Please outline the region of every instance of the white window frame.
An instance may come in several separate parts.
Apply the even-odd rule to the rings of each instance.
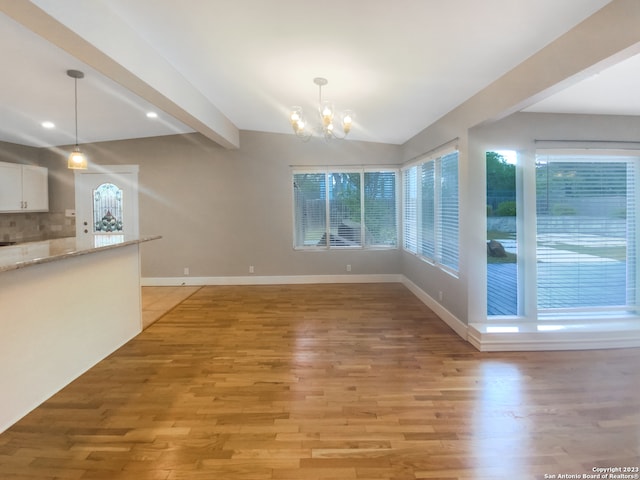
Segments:
[[[537,296],[538,274],[537,269],[530,269],[526,275],[526,279],[536,285],[534,303],[535,311],[533,317],[539,320],[551,320],[573,318],[578,318],[582,321],[591,318],[601,318],[605,316],[615,317],[619,315],[624,316],[629,314],[638,315],[639,311],[639,305],[609,306],[578,308],[548,308],[542,309],[538,306]],[[540,148],[535,151],[534,159],[540,156],[568,157],[567,162],[571,162],[570,157],[592,157],[596,158],[606,156],[612,157],[609,161],[629,161],[633,159],[640,159],[640,151],[636,150],[594,149],[565,148]],[[637,161],[634,181],[635,189],[634,193],[636,209],[640,207],[640,161]],[[634,254],[637,261],[640,244],[640,224],[636,217],[634,234],[636,241]],[[640,268],[636,263],[635,270],[635,291],[636,304],[640,296],[640,277]],[[534,186],[532,194],[534,198],[527,212],[537,224],[537,213]],[[532,247],[537,253],[537,236],[536,243],[532,243]],[[535,170],[531,181],[535,184]],[[580,163],[579,159],[573,163]]]
[[[372,166],[362,167],[344,167],[320,167],[298,168],[293,169],[291,174],[292,186],[296,175],[303,174],[323,174],[325,178],[325,200],[326,204],[325,211],[325,223],[326,245],[298,245],[296,235],[297,226],[296,211],[296,198],[294,191],[292,195],[292,201],[293,249],[304,251],[319,251],[352,249],[365,250],[391,250],[399,248],[400,236],[400,189],[400,169],[395,167],[376,167]],[[331,175],[338,173],[347,173],[352,174],[356,173],[360,175],[360,245],[332,245],[330,240],[331,230],[331,217],[329,179]],[[366,215],[365,208],[365,173],[393,173],[395,177],[395,216],[394,220],[395,226],[395,237],[393,245],[377,244],[367,244],[366,233],[367,226],[365,220]]]
[[[402,216],[403,224],[402,228],[403,234],[402,248],[407,252],[457,277],[459,273],[460,248],[459,217],[460,208],[459,187],[460,178],[459,173],[459,151],[457,147],[450,147],[438,151],[430,155],[426,155],[409,164],[402,168]],[[458,224],[456,239],[443,238],[442,221],[440,209],[442,198],[442,158],[454,153],[458,154],[458,172],[457,176],[458,202],[457,210],[458,214]],[[432,201],[434,208],[434,225],[433,238],[428,238],[433,244],[433,256],[424,255],[421,246],[423,242],[422,214],[421,207],[423,203],[421,173],[422,166],[430,162],[434,162],[434,191]],[[407,210],[406,185],[406,180],[413,168],[416,182],[415,214]],[[443,253],[442,244],[448,240],[455,240],[457,248],[456,263],[456,268],[443,263]],[[414,242],[408,243],[408,235]]]

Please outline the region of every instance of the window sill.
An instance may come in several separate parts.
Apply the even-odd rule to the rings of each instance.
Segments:
[[[500,322],[475,323],[469,324],[467,332],[467,340],[480,351],[523,351],[546,350],[571,350],[625,348],[640,347],[640,318],[636,317],[597,321],[575,321],[553,322],[549,321],[532,323]]]

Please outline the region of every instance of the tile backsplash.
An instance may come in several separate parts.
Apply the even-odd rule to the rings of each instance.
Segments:
[[[5,242],[15,242],[20,243],[25,242],[36,241],[75,236],[75,217],[66,217],[64,212],[44,212],[40,213],[0,213],[0,241]]]

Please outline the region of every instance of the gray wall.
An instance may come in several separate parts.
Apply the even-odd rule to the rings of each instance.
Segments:
[[[347,262],[353,266],[353,274],[401,273],[434,299],[443,294],[442,306],[464,323],[484,320],[485,247],[484,148],[491,143],[490,135],[500,141],[509,138],[552,138],[579,139],[589,131],[589,136],[599,140],[637,135],[634,120],[629,125],[624,118],[610,123],[590,118],[554,117],[549,123],[518,115],[491,125],[580,79],[585,78],[637,52],[640,45],[640,31],[637,27],[640,11],[635,0],[616,0],[537,53],[415,136],[402,147],[349,141],[325,145],[320,139],[304,144],[291,135],[241,132],[240,150],[224,150],[196,135],[176,136],[86,145],[91,161],[101,164],[140,164],[140,209],[142,234],[163,234],[163,239],[143,246],[143,277],[180,277],[184,267],[189,267],[193,276],[247,276],[249,264],[255,266],[257,275],[297,275],[344,274]],[[297,252],[292,249],[292,229],[290,165],[401,164],[454,139],[458,139],[460,154],[460,274],[454,277],[400,250],[384,251]],[[65,167],[66,152],[41,151],[39,160],[51,170],[51,208],[60,211],[73,207],[73,176]],[[530,130],[532,121],[540,127],[534,135]],[[515,149],[519,140],[501,146]],[[469,132],[480,125],[487,130]]]
[[[227,151],[198,134],[182,135],[100,143],[82,147],[91,162],[104,165],[117,164],[139,164],[140,233],[144,235],[157,234],[164,238],[142,245],[142,277],[182,277],[184,268],[189,267],[191,277],[248,276],[250,264],[254,266],[256,276],[321,275],[346,275],[346,264],[352,265],[351,274],[400,274],[400,250],[382,251],[360,251],[301,252],[293,250],[291,165],[307,166],[342,165],[399,165],[401,151],[399,146],[352,141],[327,143],[315,138],[305,144],[294,136],[253,132],[241,132],[240,149]],[[67,170],[62,153],[53,150],[41,152],[41,163],[50,168],[52,176],[52,209],[74,208],[73,173]]]
[[[39,149],[32,147],[25,146],[4,142],[0,142],[0,161],[12,163],[31,164],[37,164]]]
[[[100,164],[136,164],[140,166],[140,233],[162,235],[164,239],[143,244],[142,276],[155,278],[183,277],[183,267],[189,267],[191,277],[228,277],[249,275],[248,267],[253,264],[256,276],[323,275],[344,275],[346,263],[352,265],[352,274],[403,274],[434,299],[443,291],[442,305],[462,322],[481,321],[486,311],[486,285],[484,182],[484,152],[495,148],[533,151],[536,139],[562,138],[578,140],[639,141],[640,117],[627,117],[517,113],[508,118],[471,129],[461,140],[461,249],[460,275],[456,278],[398,249],[389,251],[359,251],[300,252],[292,248],[292,211],[291,166],[350,165],[399,165],[406,147],[349,141],[326,144],[318,138],[304,144],[293,136],[242,131],[240,150],[225,150],[197,134],[109,142],[82,146],[92,162]],[[47,150],[1,144],[0,153],[2,160],[38,163],[50,169],[50,211],[61,212],[74,206],[73,173],[66,168],[66,148]],[[436,145],[453,133],[445,131],[440,138],[428,136],[430,143]]]
[[[412,138],[403,146],[402,157],[403,163],[457,138],[460,154],[459,184],[460,188],[460,271],[456,278],[406,253],[402,254],[402,273],[428,295],[437,300],[442,291],[442,306],[464,323],[486,322],[486,263],[485,156],[480,144],[469,140],[470,129],[499,122],[494,128],[522,136],[528,136],[526,121],[511,123],[515,119],[511,115],[564,88],[636,53],[640,47],[640,30],[636,28],[640,14],[637,2],[630,0],[616,0],[511,70]],[[547,125],[545,133],[555,138],[571,139],[582,137],[581,125],[589,120],[578,119],[575,125],[569,115]],[[608,129],[600,133],[599,139],[606,139]],[[612,30],[609,25],[618,25]]]

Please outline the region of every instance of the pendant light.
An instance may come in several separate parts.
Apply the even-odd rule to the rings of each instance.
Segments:
[[[67,75],[74,79],[75,91],[75,148],[68,158],[68,169],[87,169],[87,158],[80,150],[78,143],[78,111],[77,88],[77,80],[84,78],[84,74],[82,71],[74,70],[68,70]]]

